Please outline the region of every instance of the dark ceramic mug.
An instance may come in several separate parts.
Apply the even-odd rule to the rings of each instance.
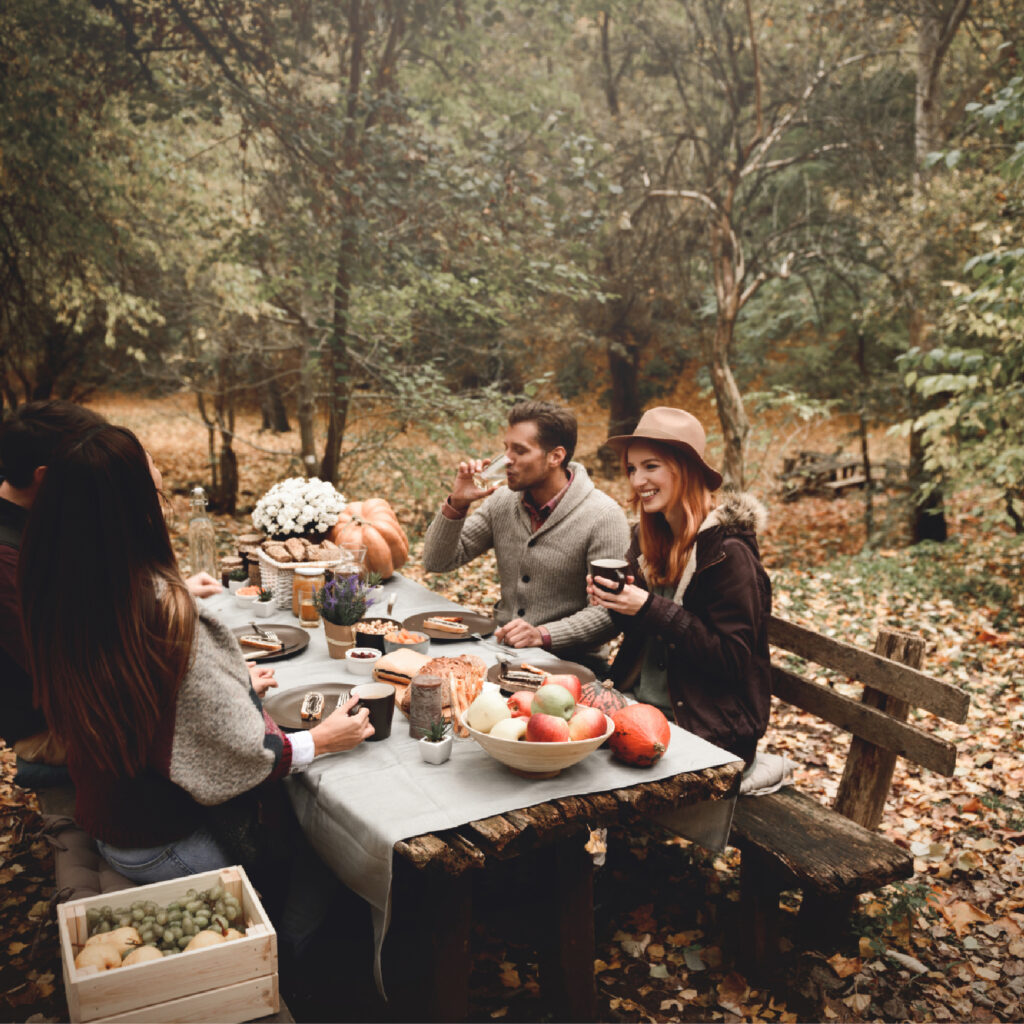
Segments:
[[[392,684],[384,682],[370,682],[352,687],[350,695],[357,698],[357,702],[348,713],[351,715],[356,714],[363,706],[369,710],[369,721],[375,733],[367,739],[368,742],[386,739],[390,736],[395,704],[396,690]]]
[[[590,562],[589,568],[590,574],[596,584],[600,589],[613,593],[620,593],[623,589],[627,579],[628,561],[621,559],[598,559]],[[598,577],[612,581],[612,586],[606,586],[598,582]]]

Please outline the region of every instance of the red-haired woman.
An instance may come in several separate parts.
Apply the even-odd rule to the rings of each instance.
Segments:
[[[683,410],[661,407],[646,411],[633,434],[610,438],[608,443],[622,453],[639,519],[628,555],[628,583],[616,594],[588,579],[591,603],[608,609],[625,636],[611,674],[618,687],[663,710],[670,720],[742,758],[748,765],[753,761],[757,742],[767,727],[770,703],[770,666],[766,628],[771,606],[771,585],[760,561],[756,534],[765,524],[764,507],[748,494],[728,494],[716,505],[711,494],[721,486],[722,476],[704,462],[705,432],[697,419]]]
[[[124,428],[101,424],[62,448],[50,462],[36,497],[21,549],[19,583],[29,661],[38,700],[51,728],[66,745],[68,766],[76,791],[76,821],[97,840],[102,854],[123,874],[139,883],[159,881],[237,863],[259,834],[252,791],[318,754],[350,749],[373,733],[364,711],[350,718],[344,706],[307,733],[288,738],[263,711],[233,633],[195,603],[180,575],[158,498],[158,474],[137,438]]]

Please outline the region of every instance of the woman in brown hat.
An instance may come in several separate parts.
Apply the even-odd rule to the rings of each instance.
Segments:
[[[616,685],[641,701],[655,705],[679,725],[752,763],[757,742],[767,727],[770,703],[770,668],[766,626],[771,606],[771,584],[760,562],[756,533],[766,524],[765,508],[750,495],[729,493],[716,505],[712,493],[721,486],[722,476],[704,462],[705,432],[697,419],[683,410],[660,407],[646,411],[633,434],[611,437],[607,443],[621,452],[639,518],[628,554],[627,584],[617,593],[600,585],[602,578],[587,579],[591,603],[608,609],[625,636],[611,673]]]

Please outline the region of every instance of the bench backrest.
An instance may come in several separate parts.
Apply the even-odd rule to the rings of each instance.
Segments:
[[[776,664],[772,668],[773,695],[851,733],[853,738],[836,801],[836,809],[869,828],[877,826],[890,785],[896,755],[947,776],[954,774],[956,745],[905,721],[911,707],[917,707],[955,724],[966,722],[970,696],[961,688],[918,671],[925,646],[922,638],[899,630],[881,629],[874,653],[852,646],[772,615],[769,622],[769,641],[773,646],[865,684],[859,701]]]

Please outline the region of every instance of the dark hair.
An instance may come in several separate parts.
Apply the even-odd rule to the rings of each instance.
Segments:
[[[20,490],[32,484],[35,470],[41,466],[48,466],[58,448],[67,442],[81,436],[90,428],[107,422],[102,416],[72,402],[55,400],[29,403],[16,410],[13,415],[0,426],[0,468],[10,485]]]
[[[20,554],[18,576],[29,666],[34,678],[36,697],[53,731],[68,748],[69,762],[86,763],[115,774],[137,775],[146,765],[159,721],[172,703],[191,657],[197,612],[178,568],[145,450],[130,430],[102,423],[56,452],[49,462],[30,514]]]
[[[559,446],[563,447],[566,453],[561,465],[566,469],[573,456],[577,441],[577,423],[575,415],[567,408],[549,402],[528,400],[516,402],[508,414],[508,425],[512,426],[524,422],[534,422],[537,428],[538,442],[545,451],[550,451]]]

